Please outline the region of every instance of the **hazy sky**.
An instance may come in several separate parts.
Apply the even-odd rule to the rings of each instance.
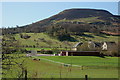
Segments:
[[[118,2],[2,2],[2,27],[13,27],[17,25],[21,26],[23,25],[32,24],[30,23],[34,22],[47,18],[56,14],[66,9],[77,8],[84,8],[99,9],[103,9],[107,10],[113,14],[116,15],[118,14]]]

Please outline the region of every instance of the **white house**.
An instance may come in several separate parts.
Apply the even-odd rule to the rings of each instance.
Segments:
[[[97,42],[89,41],[86,43],[79,42],[72,47],[73,52],[74,51],[78,51],[81,47],[79,46],[86,45],[87,46],[86,49],[87,51],[87,48],[91,50],[110,50],[114,49],[115,46],[116,48],[116,43],[114,42]]]
[[[102,50],[107,50],[108,48],[107,43],[105,41],[102,46]]]
[[[102,46],[101,45],[103,51],[104,50],[110,50],[115,49],[113,48],[117,46],[118,45],[114,42],[104,42]]]

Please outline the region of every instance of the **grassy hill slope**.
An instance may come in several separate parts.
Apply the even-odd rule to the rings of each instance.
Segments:
[[[20,45],[25,46],[34,46],[38,47],[36,46],[41,47],[71,47],[77,43],[78,42],[85,42],[89,40],[96,41],[96,42],[109,41],[113,41],[117,42],[119,37],[120,36],[111,36],[103,35],[97,36],[91,33],[83,33],[85,34],[81,36],[75,35],[70,35],[73,37],[77,40],[76,42],[64,41],[60,41],[57,39],[53,37],[48,36],[46,33],[22,33],[23,35],[26,34],[32,37],[29,37],[31,38],[25,39],[20,37],[20,34],[15,34],[14,36],[16,40],[20,42]]]
[[[60,42],[59,40],[55,39],[55,38],[51,37],[44,33],[22,33],[22,34],[27,34],[28,35],[31,36],[30,38],[26,39],[20,37],[20,34],[16,34],[14,36],[16,40],[18,40],[21,43],[20,45],[28,45],[28,46],[33,46],[34,44],[35,46],[41,46],[42,47],[43,46],[43,47],[60,47],[61,46],[61,47],[69,46],[70,45],[74,44],[72,42],[69,42],[67,43],[67,42]],[[66,43],[65,45],[64,43]],[[64,45],[63,45],[64,44]]]

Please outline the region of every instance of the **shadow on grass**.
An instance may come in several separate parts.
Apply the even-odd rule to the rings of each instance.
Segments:
[[[67,41],[74,42],[79,41],[74,38],[74,37],[63,35],[64,36],[60,36],[57,38],[61,41]]]
[[[90,38],[94,38],[94,36],[86,34],[83,34],[79,36],[82,36]]]
[[[95,36],[97,36],[105,38],[109,38],[104,35],[100,35],[102,34],[98,35]]]

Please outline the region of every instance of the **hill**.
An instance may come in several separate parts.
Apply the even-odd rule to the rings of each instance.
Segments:
[[[51,17],[50,19],[54,20],[52,19],[56,20],[60,20],[65,18],[69,20],[82,18],[93,17],[98,17],[96,16],[105,17],[113,17],[113,15],[107,11],[103,10],[91,9],[67,9],[69,10],[65,10],[56,15]]]
[[[73,46],[78,42],[84,42],[90,40],[98,42],[101,41],[101,42],[104,41],[110,41],[117,42],[117,41],[119,37],[117,36],[111,36],[107,35],[109,36],[105,35],[97,36],[92,33],[83,33],[85,34],[81,36],[77,35],[71,35],[75,40],[76,38],[76,42],[66,41],[62,41],[62,42],[57,39],[58,38],[50,37],[48,34],[44,33],[21,33],[24,35],[26,35],[30,36],[29,38],[25,39],[26,38],[21,38],[20,36],[21,34],[14,34],[13,36],[15,39],[16,40],[20,43],[21,46],[30,48],[31,46],[31,50],[33,48],[38,49],[36,48],[40,49],[41,48],[43,47],[44,48],[48,48],[52,47],[51,48],[57,47],[61,48],[59,47],[63,48],[67,47],[69,48]],[[37,47],[40,47],[40,48],[39,48]]]
[[[48,48],[53,47],[66,47],[67,45],[67,47],[71,45],[72,45],[72,41],[71,43],[69,42],[61,42],[55,38],[49,36],[45,33],[21,33],[23,34],[22,35],[26,35],[30,36],[30,37],[26,39],[27,38],[21,38],[21,36],[20,37],[21,34],[17,34],[13,35],[15,38],[15,40],[19,41],[21,46],[28,47],[42,47],[40,48],[45,47],[47,48],[48,46]]]
[[[93,9],[67,9],[69,10],[65,10],[49,18],[27,25],[23,26],[18,26],[14,28],[7,29],[3,29],[3,34],[5,34],[12,33],[10,34],[16,33],[31,32],[39,33],[40,32],[45,32],[50,28],[48,27],[54,26],[60,25],[59,26],[65,25],[66,27],[66,23],[69,28],[70,24],[74,29],[75,24],[79,26],[83,25],[82,29],[78,30],[81,32],[82,30],[85,31],[86,31],[90,32],[90,28],[94,29],[97,28],[97,30],[101,30],[104,29],[104,31],[108,30],[114,32],[112,31],[116,32],[115,31],[114,29],[113,31],[113,26],[115,30],[115,26],[116,27],[119,27],[119,22],[118,24],[119,18],[120,16],[111,14],[111,13],[105,10]],[[84,28],[87,26],[88,29],[86,30]],[[112,29],[109,29],[110,28]]]

